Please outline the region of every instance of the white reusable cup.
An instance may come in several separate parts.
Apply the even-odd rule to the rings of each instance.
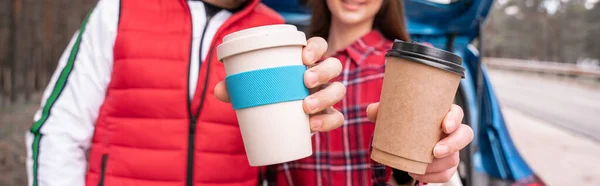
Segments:
[[[302,101],[309,93],[303,83],[305,67],[302,61],[302,49],[306,44],[306,38],[303,32],[298,31],[295,26],[283,24],[257,27],[243,30],[225,36],[222,43],[217,49],[219,60],[223,62],[227,76],[226,80],[232,104],[235,109],[250,166],[261,166],[281,163],[295,160],[310,156],[312,152],[309,117],[303,110]]]

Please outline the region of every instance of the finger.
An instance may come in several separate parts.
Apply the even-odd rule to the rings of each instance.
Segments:
[[[342,113],[335,109],[331,107],[330,107],[326,113],[320,114],[312,116],[310,119],[311,130],[314,132],[316,131],[321,132],[325,132],[330,131],[339,127],[343,124],[344,120],[344,117]]]
[[[434,148],[434,156],[437,158],[442,158],[452,154],[460,150],[469,144],[472,140],[474,135],[472,129],[468,126],[462,123],[457,130],[438,142]]]
[[[343,98],[345,94],[346,90],[345,86],[339,82],[335,82],[325,88],[309,96],[304,100],[303,105],[304,111],[309,114],[313,114],[321,111],[332,106]]]
[[[432,163],[428,165],[426,172],[427,173],[435,173],[444,171],[453,167],[455,167],[459,165],[460,160],[459,156],[459,152],[456,152],[452,154],[452,155],[444,157],[445,158],[434,159]]]
[[[219,100],[225,102],[230,102],[230,98],[229,97],[227,87],[225,81],[219,81],[221,82],[217,83],[214,89],[214,94],[217,98]]]
[[[328,46],[326,41],[323,38],[319,37],[314,37],[307,40],[307,46],[303,48],[303,55],[302,53],[303,61],[304,65],[309,66],[311,66],[315,64],[315,62],[319,60],[326,51]]]
[[[336,58],[329,58],[315,66],[308,69],[305,73],[305,86],[308,88],[314,88],[320,85],[327,83],[332,79],[338,76],[342,70],[342,66],[340,61]]]
[[[416,180],[417,180],[421,182],[432,183],[444,183],[449,181],[456,172],[457,168],[458,167],[454,167],[452,168],[441,172],[433,173],[428,173],[424,175],[420,175],[411,173],[408,174]]]
[[[454,132],[457,128],[458,130],[459,124],[463,122],[462,121],[464,114],[462,109],[460,106],[453,104],[450,110],[447,114],[442,123],[442,130],[447,134]]]
[[[368,119],[372,122],[376,122],[377,114],[378,112],[379,102],[375,103],[373,103],[369,105],[368,104],[367,111],[366,109]]]

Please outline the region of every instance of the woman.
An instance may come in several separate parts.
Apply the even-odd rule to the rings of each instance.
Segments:
[[[325,53],[326,58],[332,56],[340,60],[342,67],[342,73],[336,80],[342,82],[347,88],[346,97],[334,107],[341,111],[345,117],[344,126],[327,133],[316,133],[314,137],[314,155],[298,161],[282,164],[277,167],[277,185],[298,185],[303,186],[320,185],[354,185],[358,186],[375,185],[384,185],[389,181],[391,170],[370,160],[369,153],[370,142],[374,129],[374,119],[378,104],[368,105],[379,101],[383,79],[385,61],[384,54],[391,46],[394,39],[410,40],[405,24],[402,0],[316,0],[309,3],[314,13],[307,33],[312,37],[318,36],[326,39],[329,45]],[[466,125],[459,125],[463,115],[461,108],[454,105],[442,123],[443,131],[450,135],[439,142],[434,149],[435,161],[428,167],[426,175],[410,175],[403,173],[407,183],[412,183],[411,177],[422,182],[446,182],[455,173],[458,162],[458,151],[464,147],[472,140],[473,134],[472,130]],[[401,179],[402,174],[393,176]]]

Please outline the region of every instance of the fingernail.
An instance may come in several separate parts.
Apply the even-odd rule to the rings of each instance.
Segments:
[[[314,119],[312,122],[311,127],[313,130],[317,130],[321,128],[323,124],[323,121],[319,119]]]
[[[455,122],[453,121],[448,121],[445,126],[445,131],[447,132],[454,128]]]
[[[310,71],[305,72],[307,73],[307,83],[310,87],[307,88],[314,88],[318,82],[318,74],[316,72]]]
[[[309,111],[313,111],[317,109],[319,104],[319,100],[315,98],[311,97],[307,97],[305,100],[306,103],[308,107]]]
[[[436,145],[434,149],[434,154],[438,156],[435,157],[444,156],[448,153],[449,149],[447,145],[439,144],[441,145]]]

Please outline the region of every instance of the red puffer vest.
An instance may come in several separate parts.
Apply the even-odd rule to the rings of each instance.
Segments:
[[[226,77],[223,64],[218,61],[215,48],[226,34],[247,28],[266,25],[283,23],[283,19],[272,10],[255,0],[246,3],[245,9],[234,14],[219,28],[211,44],[206,60],[201,63],[197,87],[192,103],[188,102],[188,72],[190,60],[192,33],[192,22],[189,8],[185,0],[121,0],[121,8],[118,32],[114,48],[114,65],[110,84],[96,124],[92,147],[89,157],[89,168],[86,178],[86,185],[127,186],[236,186],[257,185],[259,174],[257,168],[249,166],[234,111],[230,105],[217,100],[213,94],[215,84]],[[199,112],[197,119],[192,116]]]

